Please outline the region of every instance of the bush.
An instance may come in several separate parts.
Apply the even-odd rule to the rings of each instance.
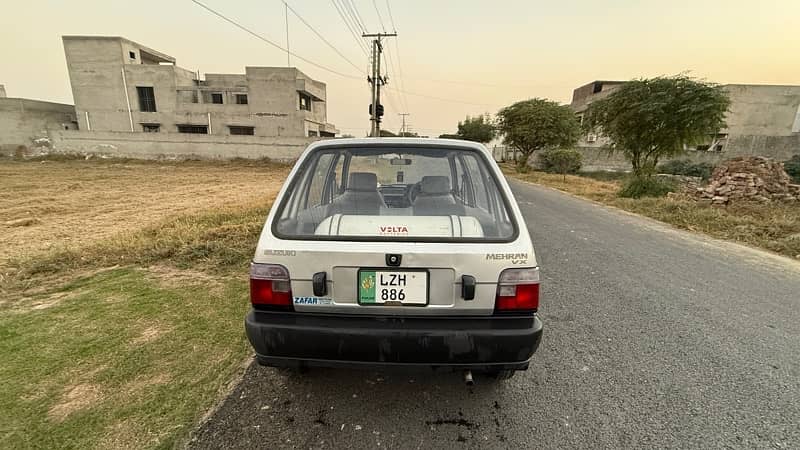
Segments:
[[[675,185],[655,178],[647,177],[632,177],[625,182],[618,194],[619,197],[630,198],[653,197],[660,197],[664,196],[669,192],[675,191]]]
[[[688,176],[700,177],[704,179],[709,179],[714,167],[708,163],[693,163],[687,159],[681,160],[671,160],[658,166],[657,171],[659,173]]]
[[[788,175],[793,178],[794,182],[800,184],[800,154],[794,156],[788,160],[784,162],[784,168]]]
[[[550,149],[541,152],[539,159],[541,169],[549,173],[570,174],[574,174],[578,172],[582,165],[582,154],[576,150],[568,149]]]

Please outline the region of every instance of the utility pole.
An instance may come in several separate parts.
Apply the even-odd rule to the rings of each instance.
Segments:
[[[401,130],[399,134],[400,136],[404,136],[407,131],[406,124],[406,116],[410,116],[410,113],[398,113],[402,118],[402,125]]]
[[[381,41],[383,37],[396,37],[397,33],[382,33],[366,34],[366,33],[361,36],[373,38],[372,55],[372,74],[366,78],[371,87],[371,95],[372,99],[370,107],[371,123],[371,131],[370,136],[375,137],[380,137],[380,124],[383,113],[383,106],[380,102],[380,88],[387,83],[388,77],[381,76],[380,61],[383,48]]]
[[[288,11],[288,4],[284,1],[285,7],[285,18],[286,40],[287,62],[287,67],[291,67],[290,57],[289,40],[289,34]]]

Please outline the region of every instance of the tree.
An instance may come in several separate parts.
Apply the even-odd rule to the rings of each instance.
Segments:
[[[630,161],[636,178],[648,178],[654,173],[659,160],[682,154],[685,146],[700,143],[714,135],[725,125],[724,117],[730,103],[727,94],[720,85],[705,82],[681,75],[670,77],[660,77],[649,79],[638,79],[625,83],[606,97],[590,104],[584,116],[584,126],[586,130],[598,130],[612,142],[610,152],[620,152]]]
[[[578,172],[582,165],[582,154],[576,150],[572,149],[547,149],[540,154],[539,160],[544,171],[549,172],[562,174],[563,181],[566,181],[566,174],[573,174]]]
[[[570,108],[548,100],[536,98],[518,102],[499,110],[497,124],[498,130],[504,137],[504,142],[518,150],[521,154],[517,159],[517,171],[524,172],[528,170],[528,160],[535,151],[548,148],[571,147],[576,143],[580,133],[580,126],[577,118]]]
[[[462,137],[456,134],[442,134],[438,136],[441,139],[462,139]]]
[[[467,116],[464,121],[458,123],[458,128],[457,135],[460,139],[484,143],[490,142],[496,136],[496,129],[487,113],[486,115],[474,117]]]

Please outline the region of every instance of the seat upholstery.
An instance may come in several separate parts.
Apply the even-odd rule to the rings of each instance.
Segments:
[[[414,215],[463,215],[464,208],[458,204],[451,191],[451,186],[449,177],[445,176],[424,176],[420,183],[420,191],[413,205]]]
[[[377,178],[374,173],[358,172],[353,172],[349,174],[348,185],[343,194],[338,197],[332,202],[328,215],[341,214],[379,215],[381,208],[386,208],[385,202],[377,189]]]

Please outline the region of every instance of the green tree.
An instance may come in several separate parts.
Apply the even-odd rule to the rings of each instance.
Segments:
[[[483,143],[487,143],[494,139],[497,131],[488,114],[485,115],[474,117],[467,116],[464,121],[459,121],[457,135],[460,139]]]
[[[582,154],[576,150],[572,149],[547,149],[540,154],[539,158],[543,171],[562,174],[563,181],[566,181],[566,174],[573,174],[578,172],[582,165]]]
[[[631,163],[635,179],[648,178],[653,174],[660,159],[673,157],[682,153],[685,145],[697,144],[707,140],[724,126],[724,117],[730,103],[726,91],[719,85],[705,82],[681,75],[670,77],[660,77],[649,79],[638,79],[625,83],[606,97],[590,104],[584,116],[584,126],[586,130],[598,130],[612,142],[610,151],[622,153]]]
[[[570,108],[548,100],[536,98],[518,102],[499,110],[497,123],[498,131],[503,135],[505,143],[517,149],[520,153],[516,162],[518,172],[524,172],[528,170],[528,160],[535,151],[548,148],[571,147],[576,143],[580,133],[580,125],[575,115]]]

